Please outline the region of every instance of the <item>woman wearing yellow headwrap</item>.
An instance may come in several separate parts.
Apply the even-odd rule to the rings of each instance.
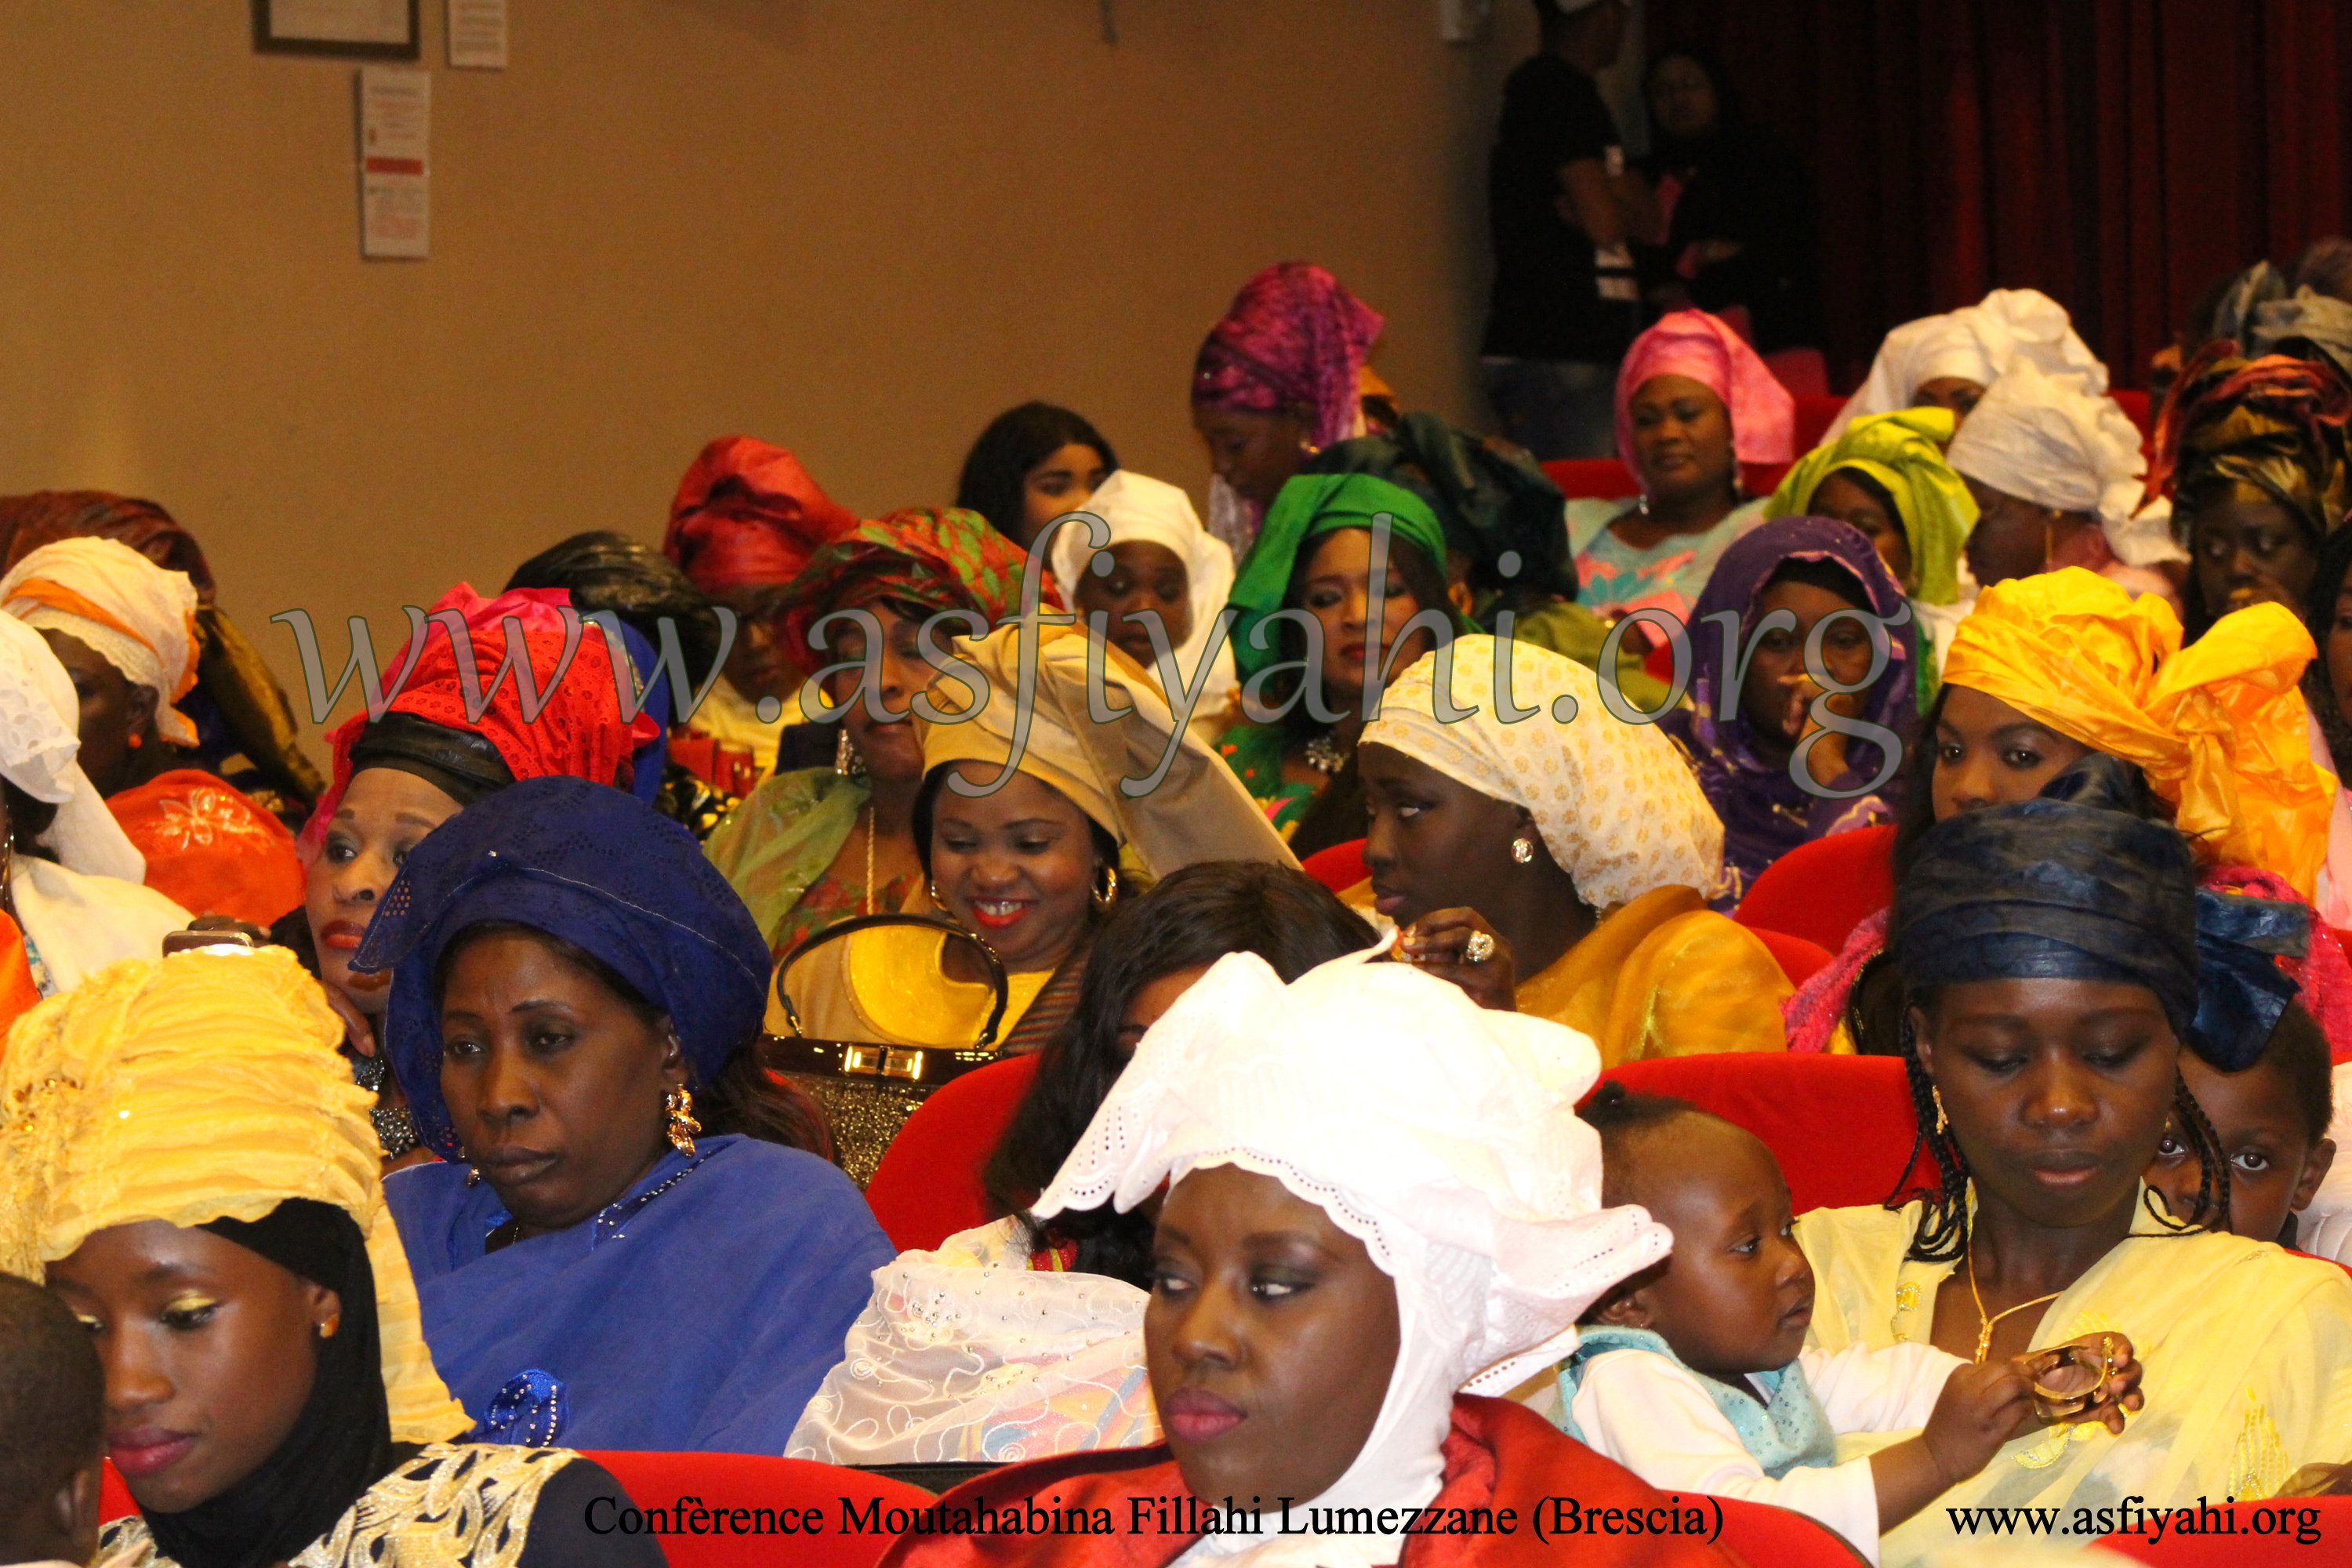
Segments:
[[[48,1285],[90,1328],[108,1374],[108,1451],[142,1511],[108,1527],[100,1559],[109,1568],[191,1568],[291,1561],[309,1568],[425,1561],[472,1565],[659,1562],[649,1544],[627,1554],[582,1523],[593,1498],[625,1499],[607,1472],[563,1450],[453,1444],[469,1422],[433,1370],[404,1252],[383,1200],[368,1094],[354,1087],[337,1048],[344,1031],[317,985],[284,951],[212,951],[114,964],[20,1019],[0,1060],[0,1269]]]
[[[1106,647],[1090,682],[1088,637],[1075,626],[1004,627],[982,639],[957,639],[953,652],[982,683],[951,664],[927,694],[940,721],[915,717],[926,780],[916,805],[915,829],[927,882],[905,905],[906,911],[943,916],[992,946],[1009,974],[1010,1003],[999,1034],[1000,1047],[1032,1048],[1074,1004],[1091,933],[1129,878],[1157,879],[1198,860],[1251,860],[1296,865],[1267,818],[1221,760],[1178,725],[1154,680],[1121,651]],[[984,969],[969,944],[915,928],[877,928],[821,947],[790,972],[788,985],[804,1031],[813,1037],[933,1047],[971,1045],[991,1005]],[[1091,717],[1089,692],[1125,712],[1104,722]],[[1152,788],[1130,795],[1123,781],[1151,781]],[[780,1009],[771,1008],[770,1028],[783,1027]]]
[[[1837,439],[1816,447],[1793,465],[1766,505],[1767,518],[1798,515],[1832,517],[1853,526],[1869,538],[1914,608],[1927,657],[1918,663],[1920,710],[1932,701],[1943,658],[1955,628],[1974,600],[1974,584],[1962,582],[1960,557],[1979,510],[1962,479],[1945,460],[1944,450],[1955,436],[1956,416],[1945,407],[1920,407],[1858,419]]]
[[[1923,721],[1894,851],[1895,875],[1904,874],[1913,847],[1935,823],[1966,811],[2029,800],[2085,752],[2099,752],[2135,764],[2205,867],[2250,867],[2275,875],[2308,901],[2326,855],[2336,780],[2311,759],[2308,709],[2297,682],[2315,651],[2308,631],[2284,605],[2262,604],[2222,616],[2200,640],[2183,648],[2181,624],[2168,605],[2082,568],[2068,568],[1989,586],[1954,636],[1938,699]],[[1832,1048],[1892,982],[1869,981],[1848,1003],[1863,967],[1879,952],[1885,913],[1855,928],[1837,963],[1812,977],[1789,1005],[1791,1049]],[[1894,1019],[1863,1020],[1864,1049],[1890,1048]]]

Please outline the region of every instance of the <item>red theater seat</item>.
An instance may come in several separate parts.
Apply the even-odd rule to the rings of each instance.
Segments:
[[[1792,986],[1801,986],[1815,973],[1833,962],[1835,955],[1818,944],[1803,938],[1769,929],[1751,928],[1751,933],[1770,952]]]
[[[1835,395],[1807,395],[1795,397],[1794,429],[1794,450],[1801,456],[1822,443],[1830,426],[1848,400],[1843,396]]]
[[[1916,1142],[1916,1128],[1904,1064],[1892,1058],[1744,1052],[1644,1060],[1608,1069],[1601,1077],[1622,1082],[1629,1091],[1682,1098],[1754,1133],[1772,1150],[1789,1183],[1796,1210],[1880,1204],[1895,1188]]]
[[[902,1250],[936,1248],[948,1236],[999,1218],[988,1204],[980,1173],[1034,1077],[1036,1057],[1025,1054],[982,1066],[941,1087],[910,1116],[885,1152],[866,1192],[866,1201],[893,1245]]]
[[[2340,1560],[2352,1538],[2352,1496],[2275,1500],[2213,1507],[2215,1529],[2177,1535],[2168,1529],[2154,1542],[2142,1532],[2108,1534],[2095,1544],[2130,1560],[2161,1568],[2300,1568],[2325,1560]]]
[[[1895,890],[1891,859],[1895,829],[1891,824],[1857,829],[1811,841],[1789,852],[1760,873],[1733,917],[1745,927],[1801,937],[1835,955],[1863,920],[1891,905]]]
[[[1301,863],[1301,870],[1336,893],[1342,893],[1362,882],[1370,875],[1363,858],[1364,840],[1360,839],[1330,846],[1310,856]]]

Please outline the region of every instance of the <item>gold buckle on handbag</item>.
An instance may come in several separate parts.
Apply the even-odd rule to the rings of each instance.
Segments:
[[[924,1076],[926,1052],[921,1049],[851,1044],[843,1046],[842,1071],[846,1074],[919,1081]]]

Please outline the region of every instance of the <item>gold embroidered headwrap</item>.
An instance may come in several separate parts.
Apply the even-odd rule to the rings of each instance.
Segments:
[[[436,1373],[425,1342],[413,1279],[383,1192],[368,1093],[356,1086],[337,1047],[344,1030],[316,984],[283,948],[248,952],[215,949],[115,963],[29,1012],[13,1026],[0,1067],[0,1270],[39,1281],[48,1262],[69,1255],[99,1229],[153,1219],[185,1227],[221,1218],[257,1221],[288,1198],[313,1199],[345,1210],[362,1228],[373,1276],[393,1441],[428,1442],[455,1436],[471,1424]]]
[[[2006,581],[1987,588],[1954,634],[1943,682],[1983,691],[2083,745],[2139,765],[2157,795],[2175,808],[2175,824],[2212,864],[2253,866],[2284,877],[2307,900],[2325,858],[2336,781],[2312,758],[2307,707],[2297,682],[2316,648],[2294,613],[2273,603],[2224,615],[2198,642],[2183,648],[2181,626],[2169,605],[2154,595],[2134,598],[2120,584],[2079,567]]]

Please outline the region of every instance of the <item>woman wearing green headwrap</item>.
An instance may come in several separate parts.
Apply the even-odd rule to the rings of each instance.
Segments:
[[[1299,475],[1284,484],[1239,572],[1229,605],[1239,614],[1231,633],[1245,720],[1222,738],[1217,749],[1285,834],[1292,832],[1349,760],[1364,722],[1367,687],[1376,689],[1434,647],[1439,636],[1470,629],[1447,589],[1444,533],[1430,506],[1407,489],[1368,474]],[[1385,519],[1385,572],[1376,581],[1371,568],[1383,539],[1373,531]]]
[[[1856,420],[1839,439],[1819,446],[1793,465],[1766,506],[1768,518],[1801,515],[1835,518],[1864,532],[1902,587],[1917,619],[1925,656],[1918,669],[1920,711],[1933,700],[1950,633],[1974,603],[1975,584],[1962,581],[1962,549],[1979,510],[1963,479],[1946,461],[1943,449],[1955,435],[1956,416],[1944,407],[1918,407]]]

